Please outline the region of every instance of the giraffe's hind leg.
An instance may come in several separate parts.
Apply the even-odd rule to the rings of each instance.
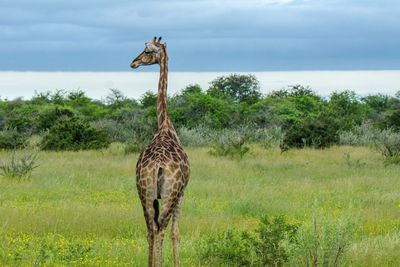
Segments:
[[[179,231],[177,221],[178,223],[179,210],[179,206],[180,198],[178,193],[172,194],[166,199],[163,202],[159,218],[159,229],[158,236],[156,237],[158,249],[157,251],[158,267],[161,267],[162,257],[162,247],[164,236],[165,231],[172,216],[174,218],[172,227],[173,237],[172,235],[173,240],[174,262],[174,266],[178,266],[178,246]]]
[[[147,227],[147,231],[148,251],[149,255],[148,260],[148,266],[153,267],[155,266],[155,258],[157,249],[156,238],[158,228],[154,220],[155,212],[154,208],[151,204],[144,206],[143,205],[144,215]]]
[[[182,176],[181,172],[178,170],[171,171],[165,168],[163,175],[162,184],[159,189],[162,203],[158,219],[159,230],[158,237],[156,238],[158,246],[158,252],[157,256],[158,260],[158,266],[161,267],[162,257],[162,245],[165,231],[172,216],[176,208],[179,204],[179,202],[183,193],[184,184],[181,178]]]
[[[157,224],[155,220],[155,217],[158,212],[158,206],[155,205],[155,192],[154,187],[150,186],[146,187],[147,186],[138,186],[138,191],[142,206],[146,223],[147,229],[148,250],[149,254],[148,261],[148,266],[153,267],[155,266],[155,258],[157,249],[156,236],[158,229]]]
[[[179,265],[179,227],[178,223],[180,212],[180,206],[182,199],[182,197],[181,197],[176,207],[174,208],[172,216],[172,226],[171,231],[172,229],[172,236],[171,234],[173,245],[174,266],[174,267],[178,267]]]

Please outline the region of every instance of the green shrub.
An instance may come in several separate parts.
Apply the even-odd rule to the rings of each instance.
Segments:
[[[385,128],[391,128],[398,132],[400,132],[400,106],[396,109],[398,110],[389,111],[387,115],[386,115],[384,119],[383,124]]]
[[[67,117],[74,117],[74,114],[75,115],[73,110],[69,108],[60,106],[46,106],[40,113],[37,119],[37,131],[42,131],[50,129],[60,118]]]
[[[282,266],[289,258],[289,248],[295,241],[298,224],[288,222],[286,218],[281,216],[270,218],[266,216],[260,219],[259,227],[254,231],[235,231],[229,230],[223,233],[218,233],[210,236],[200,242],[200,258],[204,261],[212,266]]]
[[[136,139],[132,139],[132,140],[126,143],[124,147],[124,153],[126,154],[135,153],[139,153],[143,151],[149,143],[150,142],[143,141]]]
[[[290,89],[283,89],[279,91],[275,91],[267,95],[267,96],[250,107],[249,119],[259,125],[259,126],[266,127],[273,125],[279,125],[287,129],[292,125],[298,123],[303,123],[308,118],[316,118],[321,111],[324,104],[325,104],[321,97],[318,96],[309,88],[298,85],[293,87]]]
[[[210,154],[216,156],[227,156],[232,158],[237,157],[242,158],[251,149],[244,144],[247,140],[246,136],[238,130],[234,131],[222,131],[215,143],[210,151]]]
[[[28,152],[22,152],[18,153],[14,150],[9,157],[8,161],[4,162],[0,162],[0,167],[1,175],[8,178],[14,178],[18,180],[25,178],[30,178],[33,170],[39,166],[37,163],[38,157],[38,151]]]
[[[304,123],[298,123],[293,125],[286,133],[285,137],[283,141],[283,145],[290,148],[294,147],[299,148],[309,146],[317,148],[323,148],[331,146],[339,141],[339,136],[338,132],[339,128],[334,118],[321,114],[320,116],[314,119],[312,118],[307,119]]]
[[[41,107],[22,102],[17,105],[7,114],[5,122],[7,127],[18,130],[19,132],[23,132],[28,133],[34,131],[37,127],[37,123],[36,119],[38,116]]]
[[[207,92],[208,94],[218,98],[230,97],[237,102],[243,102],[251,104],[257,102],[261,97],[260,86],[259,82],[255,76],[250,74],[246,75],[236,74],[231,74],[227,76],[221,76],[216,78],[210,83],[211,85]]]
[[[43,137],[42,144],[43,149],[48,150],[76,150],[95,149],[99,149],[104,148],[109,146],[110,142],[109,138],[106,133],[93,127],[87,122],[76,117],[64,117],[55,123],[49,130],[47,134]]]
[[[336,266],[342,266],[342,262],[345,254],[351,242],[352,234],[355,230],[354,222],[350,218],[352,217],[345,217],[334,220],[330,218],[314,215],[312,221],[312,222],[304,224],[298,230],[296,237],[296,242],[293,241],[290,252],[290,266],[321,266],[325,267]]]
[[[21,148],[27,145],[28,141],[28,136],[25,134],[19,132],[15,129],[5,129],[7,130],[0,131],[0,149],[12,149]]]
[[[295,239],[297,230],[299,225],[296,223],[289,223],[285,217],[281,216],[270,218],[265,216],[261,219],[261,223],[255,233],[252,240],[252,244],[256,251],[260,265],[261,266],[282,266],[289,258],[289,248],[291,244],[295,243],[296,239]]]
[[[218,233],[211,235],[200,243],[200,258],[212,266],[256,266],[257,259],[255,254],[252,248],[251,243],[245,232],[236,231],[232,230],[227,230],[226,232]]]
[[[0,130],[3,130],[5,126],[5,120],[6,118],[5,113],[2,109],[1,104],[2,104],[1,102],[1,98],[0,100]]]
[[[337,129],[340,130],[351,130],[354,126],[362,124],[363,119],[364,121],[368,114],[368,108],[361,103],[359,96],[358,97],[354,91],[345,90],[340,92],[336,91],[331,94],[330,99],[327,106],[327,113],[330,117],[334,117],[338,122]]]

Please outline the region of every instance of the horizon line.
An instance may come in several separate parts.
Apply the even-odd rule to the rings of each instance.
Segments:
[[[169,73],[173,72],[176,73],[254,73],[277,72],[385,72],[400,71],[400,67],[399,69],[334,69],[330,70],[328,69],[318,70],[314,69],[296,70],[268,70],[246,71],[203,71],[205,70],[197,71],[179,71],[169,70]],[[23,72],[28,73],[26,72],[41,73],[61,73],[59,72],[66,73],[100,73],[104,72],[111,73],[125,73],[129,72],[136,73],[157,73],[160,71],[142,70],[136,71],[130,70],[97,70],[0,70],[0,72]]]

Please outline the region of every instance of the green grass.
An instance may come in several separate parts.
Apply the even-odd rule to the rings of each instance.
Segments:
[[[311,219],[316,210],[332,219],[351,214],[357,221],[358,226],[351,245],[345,255],[345,264],[349,266],[400,266],[400,165],[385,165],[380,155],[366,148],[336,147],[324,150],[293,150],[283,154],[276,149],[266,150],[253,145],[249,154],[239,161],[226,158],[216,158],[208,154],[208,148],[187,148],[192,172],[183,204],[180,223],[181,237],[181,266],[202,266],[196,249],[198,241],[214,231],[222,231],[228,228],[243,229],[253,229],[261,215],[286,215],[289,219],[303,222]],[[137,154],[125,155],[122,148],[115,145],[104,151],[70,152],[40,152],[40,166],[34,171],[30,180],[21,182],[4,177],[0,179],[0,266],[56,265],[89,266],[145,266],[147,261],[147,246],[145,224],[135,186],[135,168]],[[172,253],[171,242],[167,235],[164,247],[164,266],[172,266]],[[0,158],[7,157],[10,152],[1,151]]]

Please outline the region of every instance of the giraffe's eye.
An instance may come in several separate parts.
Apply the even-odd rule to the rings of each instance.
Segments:
[[[144,51],[145,54],[150,54],[150,52],[148,51]]]

